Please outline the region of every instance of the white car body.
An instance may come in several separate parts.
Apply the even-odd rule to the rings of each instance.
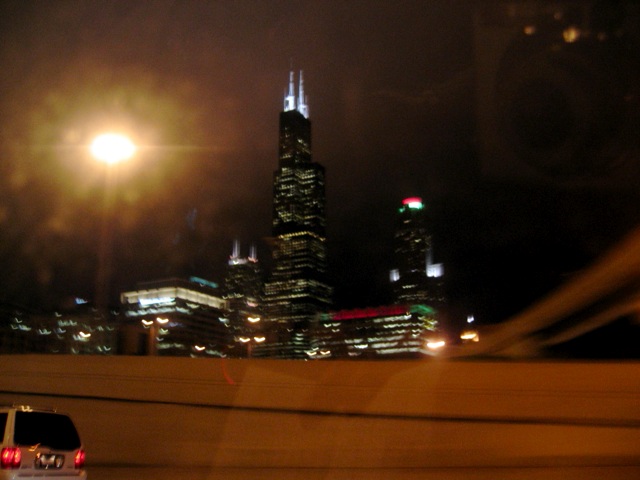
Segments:
[[[69,416],[52,410],[37,409],[22,405],[5,407],[0,405],[0,480],[15,480],[29,478],[65,480],[86,480],[87,476],[84,466],[84,450],[74,424]]]

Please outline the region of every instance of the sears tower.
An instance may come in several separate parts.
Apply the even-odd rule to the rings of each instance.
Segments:
[[[272,272],[265,286],[266,328],[268,336],[264,351],[266,355],[284,358],[305,358],[310,347],[309,326],[317,314],[328,311],[330,307],[332,290],[327,281],[327,270],[325,174],[324,167],[312,160],[311,141],[311,123],[308,118],[309,112],[301,71],[296,95],[294,72],[292,70],[284,100],[284,111],[280,112],[279,131],[279,163],[273,179],[273,214],[272,227],[273,245]]]

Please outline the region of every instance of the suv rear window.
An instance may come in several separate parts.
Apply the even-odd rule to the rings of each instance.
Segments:
[[[14,439],[14,444],[28,446],[39,445],[48,447],[58,450],[74,450],[81,446],[78,434],[69,416],[54,413],[44,412],[16,412]]]
[[[8,418],[8,414],[6,413],[0,413],[0,444],[3,441],[7,418]]]

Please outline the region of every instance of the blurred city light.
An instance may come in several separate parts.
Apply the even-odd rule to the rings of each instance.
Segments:
[[[580,29],[574,26],[570,26],[563,31],[563,38],[566,43],[573,43],[579,40],[581,36],[582,33]]]
[[[479,341],[479,336],[477,332],[469,330],[470,331],[463,331],[460,336],[460,339],[464,341],[468,341],[477,342]]]
[[[428,349],[436,351],[442,349],[446,344],[447,343],[443,340],[430,340],[429,342],[428,340],[426,345]]]

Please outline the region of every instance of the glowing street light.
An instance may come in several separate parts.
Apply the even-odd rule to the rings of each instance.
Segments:
[[[124,135],[113,133],[106,133],[97,136],[93,141],[90,147],[91,153],[97,160],[102,161],[108,164],[114,164],[130,158],[136,153],[136,147],[130,139]]]
[[[446,341],[442,339],[435,339],[427,341],[426,345],[429,350],[433,351],[437,351],[443,349],[446,345]]]
[[[462,340],[465,342],[478,342],[479,340],[479,336],[477,331],[473,330],[466,330],[461,333],[460,338]]]
[[[117,168],[107,168],[105,172],[105,182],[102,221],[99,243],[98,265],[96,283],[96,306],[102,315],[107,315],[108,294],[111,269],[111,256],[113,229],[111,223],[113,201],[115,194],[113,187],[115,176],[117,172]],[[132,157],[136,151],[136,147],[130,139],[124,135],[115,133],[104,133],[96,136],[89,148],[92,156],[97,160],[102,162],[109,166],[113,166]]]
[[[154,320],[141,319],[142,328],[149,330],[148,343],[147,347],[148,349],[148,355],[157,355],[157,342],[162,340],[159,336],[168,334],[170,331],[162,326],[169,324],[169,318],[164,318],[158,317]]]
[[[242,336],[236,337],[236,340],[243,344],[247,345],[247,357],[250,358],[252,357],[253,344],[260,344],[266,341],[266,337],[261,335],[256,335],[252,337],[250,336]]]

